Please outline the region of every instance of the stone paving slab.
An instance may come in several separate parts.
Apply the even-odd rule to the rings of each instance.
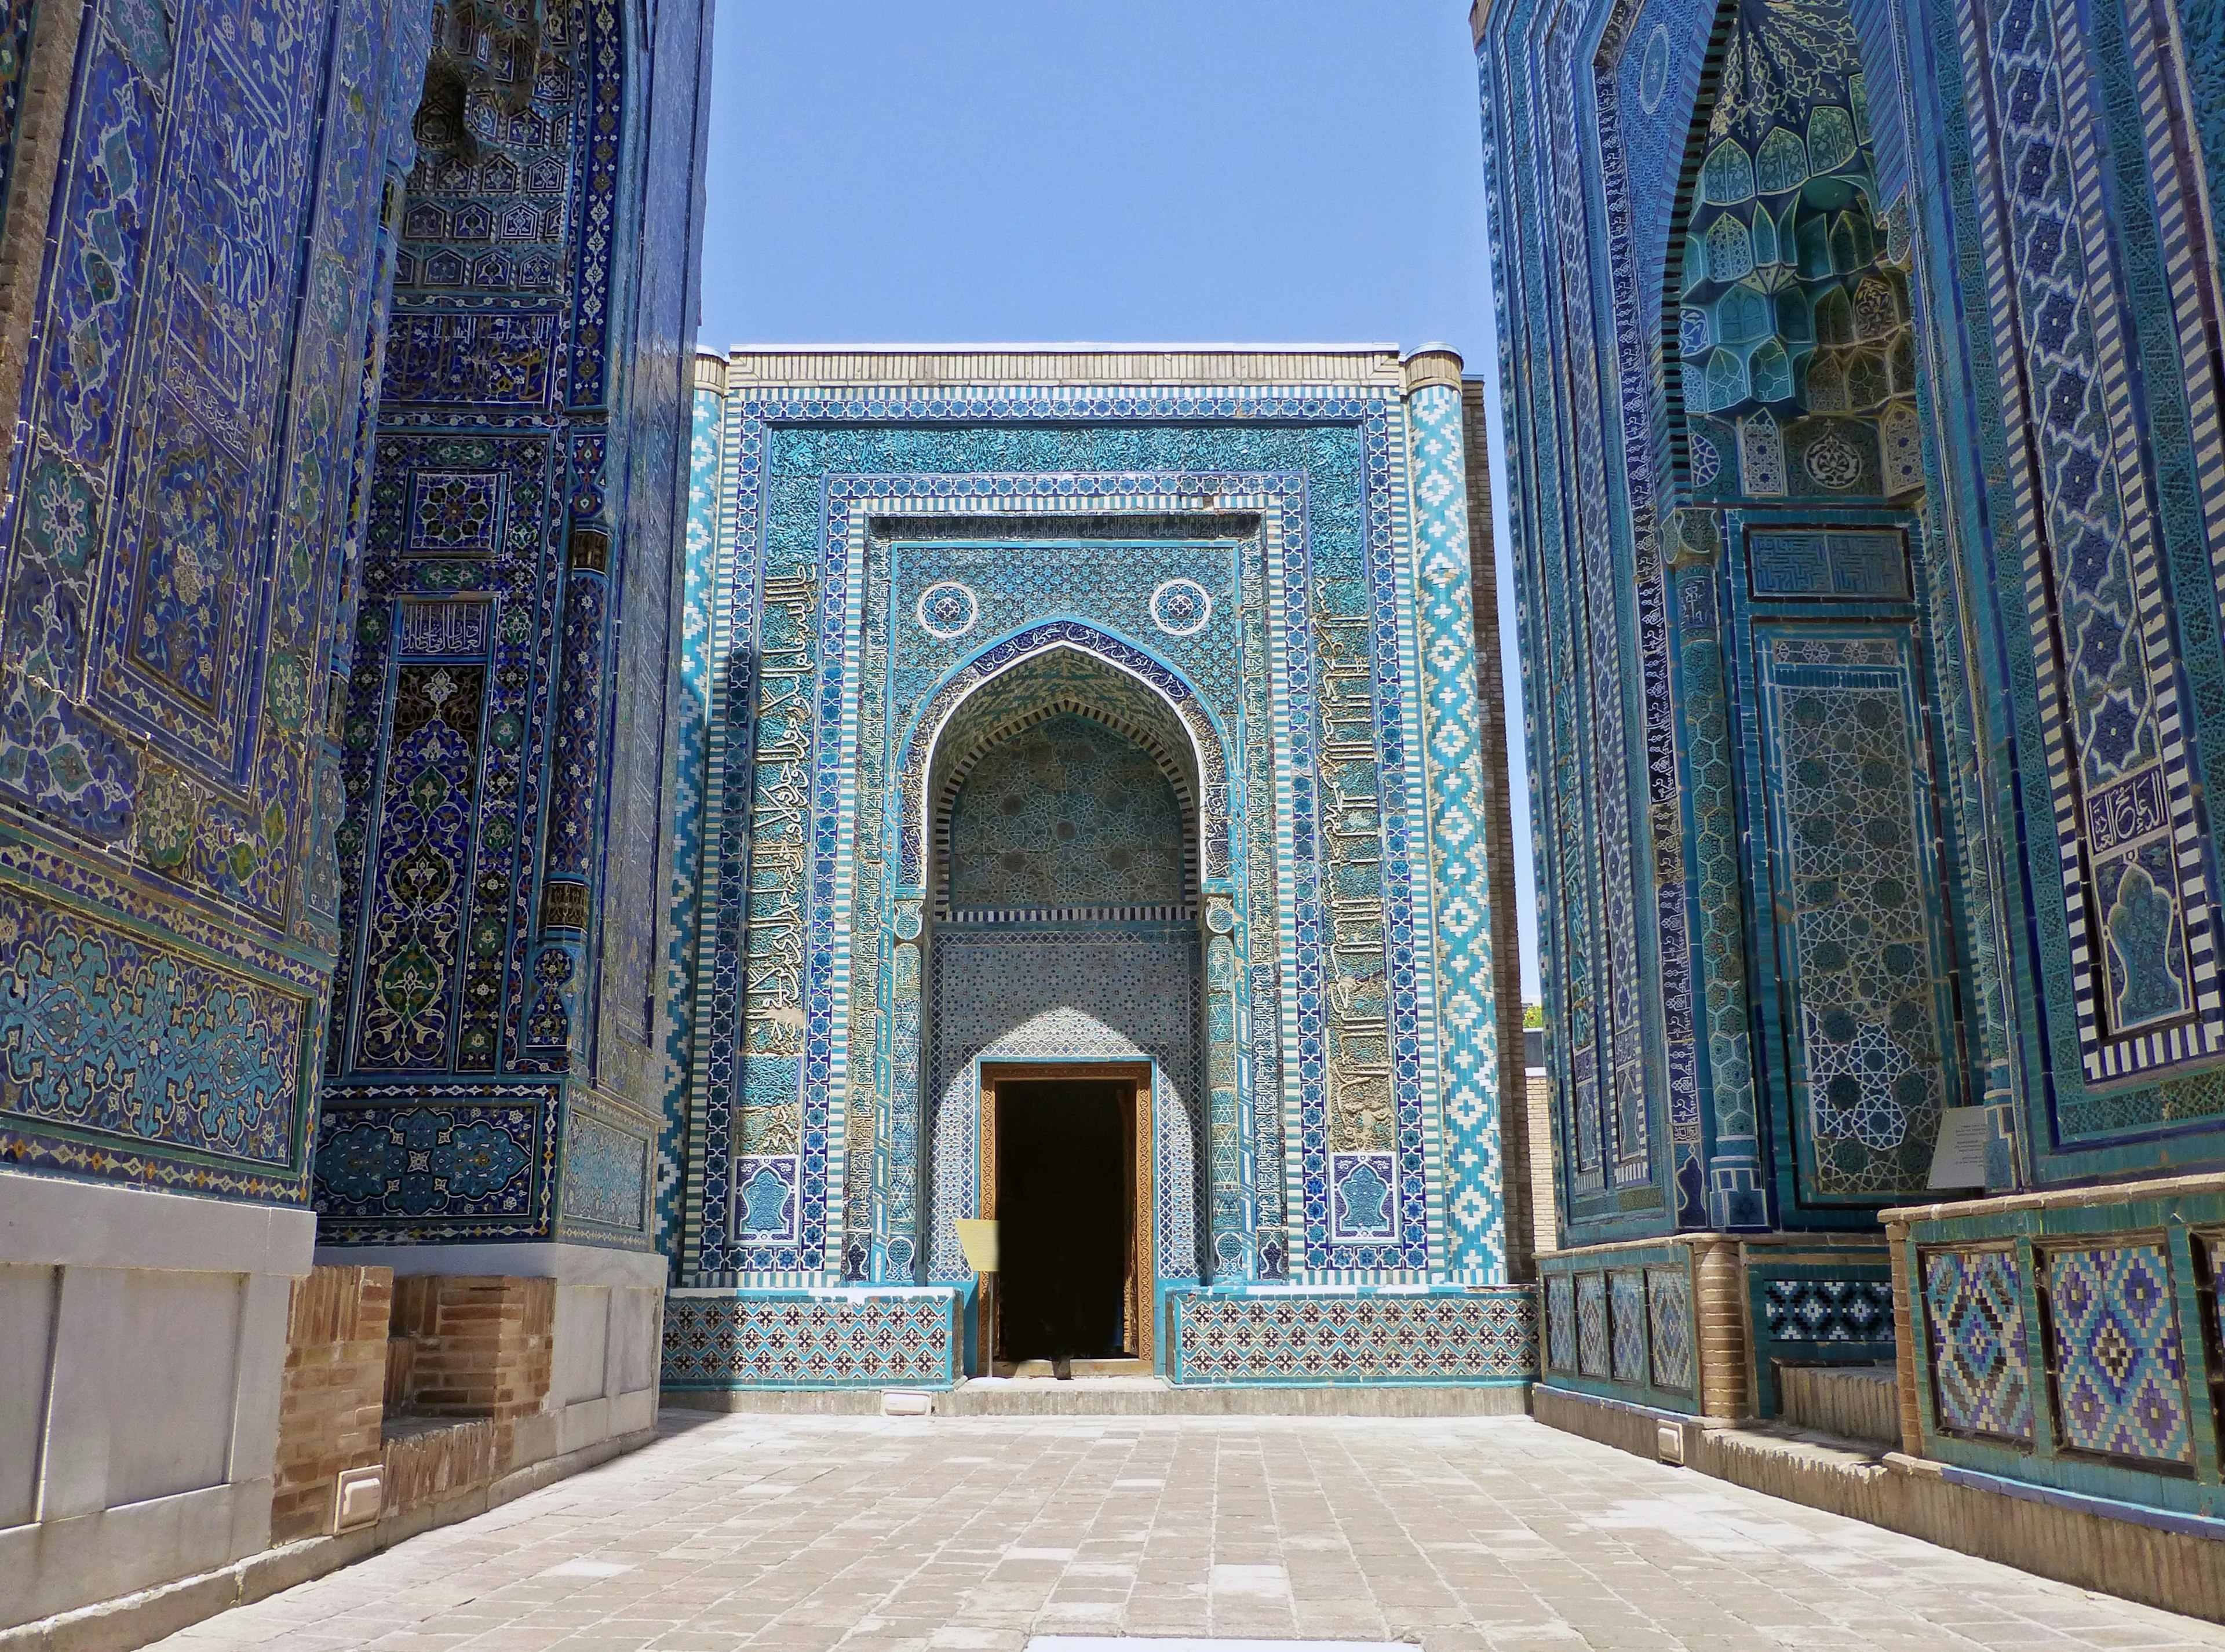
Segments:
[[[636,1652],[1024,1652],[1031,1634],[1415,1642],[1429,1652],[1744,1652],[1762,1649],[2225,1649],[2225,1629],[2070,1587],[1846,1519],[1638,1459],[1517,1417],[1349,1420],[1259,1418],[865,1419],[667,1413],[659,1441],[640,1452],[170,1637],[173,1652],[269,1647],[276,1651]]]

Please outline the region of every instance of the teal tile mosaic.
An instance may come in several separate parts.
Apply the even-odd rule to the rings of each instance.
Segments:
[[[2161,1241],[2045,1250],[2042,1269],[2052,1364],[2051,1383],[2058,1448],[2192,1468],[2194,1455],[2185,1354],[2181,1340],[2169,1250]]]
[[[1588,1272],[1575,1276],[1575,1330],[1576,1368],[1582,1375],[1600,1379],[1609,1376],[1610,1329],[1606,1275]]]
[[[1695,1357],[1696,1341],[1689,1274],[1683,1266],[1647,1268],[1645,1272],[1650,1371],[1652,1386],[1687,1393],[1694,1392],[1696,1385]]]
[[[1545,1307],[1546,1338],[1545,1363],[1550,1370],[1572,1374],[1577,1370],[1576,1276],[1568,1274],[1549,1275],[1543,1282]]]
[[[1506,1383],[1525,1381],[1536,1372],[1537,1323],[1535,1298],[1527,1289],[1512,1287],[1450,1295],[1309,1297],[1297,1294],[1246,1298],[1184,1292],[1170,1299],[1174,1348],[1169,1373],[1176,1383],[1359,1384]]]
[[[1928,1332],[1935,1403],[1939,1427],[1947,1432],[2029,1441],[2033,1431],[2032,1383],[2027,1364],[2019,1276],[2014,1251],[1936,1250],[1923,1253],[1924,1308]]]
[[[836,1298],[784,1293],[748,1295],[675,1294],[666,1298],[662,1343],[663,1386],[688,1389],[826,1388],[951,1387],[960,1375],[960,1337],[963,1306],[955,1292],[921,1290],[903,1294]]]
[[[1645,1273],[1638,1269],[1616,1269],[1607,1273],[1610,1347],[1609,1374],[1616,1383],[1634,1383],[1646,1382],[1649,1373],[1647,1350],[1648,1311]]]

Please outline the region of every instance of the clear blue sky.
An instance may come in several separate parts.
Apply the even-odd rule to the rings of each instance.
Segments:
[[[718,6],[701,330],[704,345],[1043,342],[1450,344],[1475,370],[1495,370],[1474,69],[1462,0],[725,0]],[[1537,997],[1527,820],[1516,823],[1525,997]],[[1500,603],[1518,801],[1525,798],[1511,602],[1502,566]]]

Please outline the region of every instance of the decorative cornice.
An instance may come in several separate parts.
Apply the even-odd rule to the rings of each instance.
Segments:
[[[1447,346],[1426,345],[1406,357],[1403,364],[1405,392],[1410,395],[1425,387],[1438,386],[1450,389],[1457,394],[1461,389],[1463,363],[1459,354]]]
[[[1225,386],[1259,384],[1352,385],[1398,390],[1405,383],[1397,349],[1386,345],[1196,348],[1052,345],[939,349],[893,346],[838,350],[735,348],[725,358],[698,357],[723,365],[725,389],[868,385]],[[699,365],[698,385],[707,383]]]

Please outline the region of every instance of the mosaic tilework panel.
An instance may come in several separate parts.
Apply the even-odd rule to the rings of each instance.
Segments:
[[[1689,1394],[1695,1388],[1696,1333],[1689,1275],[1683,1266],[1647,1268],[1645,1283],[1650,1376],[1653,1386]]]
[[[714,967],[703,1013],[712,1044],[699,1061],[707,1159],[742,1145],[738,1104],[761,1091],[750,1071],[770,1060],[800,1060],[794,1132],[804,1163],[796,1245],[735,1246],[732,1199],[707,1173],[700,1252],[705,1269],[825,1269],[834,1225],[859,1232],[840,1162],[866,1140],[843,1111],[848,1095],[886,1097],[906,1056],[858,1041],[850,1009],[887,990],[892,960],[856,943],[918,883],[925,825],[888,807],[891,792],[908,811],[929,755],[906,731],[937,727],[943,689],[977,668],[976,651],[1075,646],[1158,683],[1200,750],[1201,868],[1208,878],[1228,877],[1233,820],[1232,733],[1186,706],[1208,697],[1224,718],[1236,702],[1228,650],[1243,604],[1233,550],[1197,544],[1163,551],[1149,582],[1103,585],[1103,613],[1074,619],[1033,607],[1021,562],[972,536],[922,550],[908,520],[1075,510],[1091,514],[1265,511],[1280,535],[1279,558],[1265,551],[1266,654],[1288,698],[1275,704],[1277,788],[1287,788],[1291,909],[1276,915],[1296,991],[1299,1041],[1328,1035],[1327,1061],[1292,1071],[1300,1126],[1320,1133],[1296,1155],[1287,1191],[1306,1210],[1312,1266],[1418,1267],[1428,1262],[1428,1193],[1420,1170],[1423,1077],[1402,1040],[1420,1035],[1418,994],[1409,1003],[1410,860],[1385,851],[1385,832],[1404,833],[1419,795],[1404,759],[1410,687],[1398,676],[1394,501],[1403,499],[1403,428],[1397,403],[1365,397],[1228,391],[1040,397],[1002,389],[990,394],[777,397],[730,404],[745,460],[733,478],[733,566],[745,572],[718,618],[736,655],[763,658],[760,724],[721,723],[728,773],[714,778],[713,810],[757,813],[743,869],[741,832],[723,827],[718,945],[732,959],[731,1010]],[[1315,703],[1329,675],[1353,704],[1349,734],[1394,739],[1398,761],[1366,780],[1366,807],[1340,813],[1338,830],[1364,820],[1348,855],[1314,829],[1326,718]],[[1331,1232],[1328,1149],[1393,1155],[1395,1244],[1339,1241]],[[1345,951],[1375,949],[1382,962],[1325,993],[1310,971],[1330,950],[1320,880],[1326,859],[1341,877],[1384,889],[1385,922]],[[821,889],[828,876],[856,891],[849,930],[815,895],[808,911],[786,907],[783,889]],[[1331,1111],[1357,1110],[1390,1136],[1379,1145],[1328,1142]],[[1298,422],[1220,429],[1216,420],[1269,414]],[[1212,466],[1224,452],[1271,468],[1233,474]],[[906,518],[884,556],[870,521]],[[1333,634],[1341,652],[1325,673],[1309,644]],[[1373,1042],[1340,1046],[1331,1025],[1371,1029]],[[872,1137],[901,1157],[903,1120]],[[877,827],[897,820],[893,867]],[[1087,547],[1057,546],[1056,557],[1088,565]],[[752,747],[758,762],[746,801],[743,763]],[[1239,942],[1263,947],[1273,934],[1264,926]],[[940,1052],[931,1005],[922,1035]],[[1182,427],[1133,422],[1179,414]],[[998,470],[958,471],[992,455]]]
[[[2121,36],[2075,11],[1976,2],[1964,6],[1964,60],[1997,356],[2004,364],[2006,489],[2021,542],[2002,561],[2021,561],[2035,683],[2018,694],[2045,751],[2056,844],[2034,872],[2061,889],[2067,954],[2053,960],[2074,984],[2079,1057],[2088,1079],[2104,1079],[2197,1058],[2225,1046],[2215,982],[2215,859],[2196,818],[2201,750],[2224,737],[2211,604],[2191,615],[2171,594],[2216,585],[2219,474],[2212,441],[2190,428],[2181,377],[2217,348],[2215,315],[2185,328],[2188,309],[2212,310],[2203,275],[2184,267],[2165,275],[2158,244],[2177,239],[2156,215],[2186,184],[2174,172],[2183,134],[2162,140],[2142,123],[2168,119],[2151,20],[2132,23],[2133,65]],[[2133,180],[2111,174],[2108,150],[2149,151],[2156,168]],[[2179,330],[2190,345],[2184,362],[2142,343]],[[2125,88],[2097,104],[2089,80]]]
[[[1440,892],[1435,912],[1441,1104],[1448,1131],[1442,1149],[1452,1179],[1444,1193],[1450,1222],[1449,1265],[1495,1281],[1506,1278],[1499,1128],[1499,1021],[1494,1007],[1490,867],[1475,657],[1465,450],[1461,394],[1448,386],[1428,386],[1410,397],[1417,586],[1429,810],[1426,829],[1433,886]]]
[[[1110,917],[1176,916],[1174,911],[1133,912],[1119,908],[1175,908],[1183,903],[1183,830],[1176,798],[1151,752],[1086,716],[1067,713],[1035,725],[990,752],[971,772],[951,809],[948,858],[949,905],[956,921],[1003,911],[1030,915],[1063,910]]]
[[[63,1172],[260,1200],[305,1199],[306,1050],[335,938],[327,872],[332,794],[325,706],[361,422],[364,339],[380,330],[377,242],[380,192],[409,142],[386,115],[395,79],[422,76],[422,22],[385,0],[273,0],[166,12],[119,2],[86,7],[65,122],[60,87],[41,150],[53,162],[46,269],[18,259],[17,297],[8,377],[16,437],[0,558],[0,864],[99,905],[120,927],[87,920],[79,964],[98,973],[107,952],[118,971],[105,985],[73,973],[58,932],[14,957],[13,997],[44,997],[36,1044],[18,1047],[7,1111],[45,1114],[72,1085],[98,1090],[74,1125],[10,1128],[7,1157]],[[0,34],[19,43],[0,70],[0,168],[11,167],[28,5],[9,7]],[[97,852],[106,870],[57,862],[54,850]],[[223,934],[217,969],[199,945],[211,928]],[[60,1000],[82,990],[85,1019],[66,1020]]]
[[[1584,1376],[1604,1378],[1609,1375],[1610,1329],[1606,1276],[1601,1274],[1585,1274],[1575,1276],[1575,1337],[1578,1371]]]
[[[1924,1315],[1929,1336],[1935,1402],[1939,1426],[1947,1432],[2029,1440],[2032,1432],[2032,1405],[2017,1263],[2013,1251],[1939,1250],[1923,1253]]]
[[[242,1198],[300,1203],[306,1194],[303,1048],[314,1012],[314,993],[205,952],[192,951],[3,882],[0,888],[0,1150],[10,1162]]]
[[[662,1352],[662,1386],[691,1389],[950,1387],[960,1374],[957,1294],[924,1291],[899,1295],[865,1295],[831,1298],[796,1294],[728,1295],[671,1294],[666,1298]]]
[[[1575,1275],[1554,1273],[1544,1279],[1546,1354],[1549,1368],[1559,1371],[1573,1373],[1577,1367],[1577,1339]]]
[[[709,649],[711,589],[713,584],[724,432],[721,400],[713,389],[699,389],[695,394],[685,537],[687,563],[679,637],[681,692],[674,710],[671,889],[668,891],[664,1000],[668,1022],[663,1126],[657,1149],[655,1210],[658,1244],[678,1271],[681,1258],[683,1174],[688,1125],[688,1090],[696,1022],[695,977],[700,960],[700,889],[703,869],[706,744],[711,668]]]
[[[1894,1340],[1892,1288],[1888,1280],[1773,1279],[1764,1282],[1765,1324],[1768,1339],[1777,1342],[1881,1343]]]
[[[2195,1459],[2185,1357],[2178,1326],[2170,1256],[2165,1244],[2157,1242],[2045,1251],[2043,1271],[2054,1365],[2051,1381],[2058,1448],[2190,1467]]]
[[[1157,1073],[1154,1110],[1159,1134],[1155,1193],[1158,1267],[1164,1279],[1196,1278],[1200,1263],[1198,1144],[1203,1128],[1197,1054],[1201,1008],[1198,943],[1178,934],[967,933],[956,929],[937,936],[933,963],[934,1089],[933,1164],[928,1248],[930,1280],[970,1280],[973,1272],[957,1241],[954,1220],[979,1212],[978,1093],[973,1065],[979,1060],[1151,1060]]]
[[[563,1216],[631,1233],[643,1230],[650,1145],[644,1137],[593,1119],[575,1116],[567,1130],[564,1144],[561,1205]]]
[[[556,1145],[556,1099],[553,1087],[494,1095],[459,1086],[430,1086],[432,1095],[377,1102],[358,1099],[364,1092],[346,1092],[345,1105],[328,1099],[320,1111],[316,1151],[316,1204],[320,1238],[326,1242],[413,1244],[550,1237]]]
[[[1826,1201],[1879,1199],[1924,1190],[1941,1110],[1950,1099],[1943,1007],[1946,947],[1935,915],[1928,765],[1923,755],[1911,639],[1904,627],[1828,634],[1755,628],[1762,720],[1772,788],[1772,877],[1795,1000],[1791,1071],[1796,1105],[1803,1128],[1799,1178],[1809,1198]]]
[[[1176,1383],[1423,1383],[1521,1382],[1535,1377],[1537,1328],[1536,1299],[1528,1289],[1508,1288],[1459,1295],[1309,1297],[1293,1294],[1244,1297],[1184,1293],[1172,1297],[1173,1337],[1170,1372]]]
[[[365,521],[363,585],[343,742],[346,817],[338,837],[340,925],[352,939],[336,969],[327,1077],[345,1082],[359,1074],[496,1073],[517,1044],[535,894],[534,866],[554,717],[560,580],[561,449],[545,434],[497,437],[415,434],[389,420],[377,441]],[[499,482],[491,553],[466,559],[416,554],[418,484],[427,476],[479,475]],[[485,610],[481,623],[424,623],[426,607],[464,602]]]
[[[1616,1383],[1643,1383],[1648,1376],[1647,1345],[1648,1316],[1645,1278],[1642,1270],[1618,1269],[1608,1272],[1609,1351],[1609,1375]]]

